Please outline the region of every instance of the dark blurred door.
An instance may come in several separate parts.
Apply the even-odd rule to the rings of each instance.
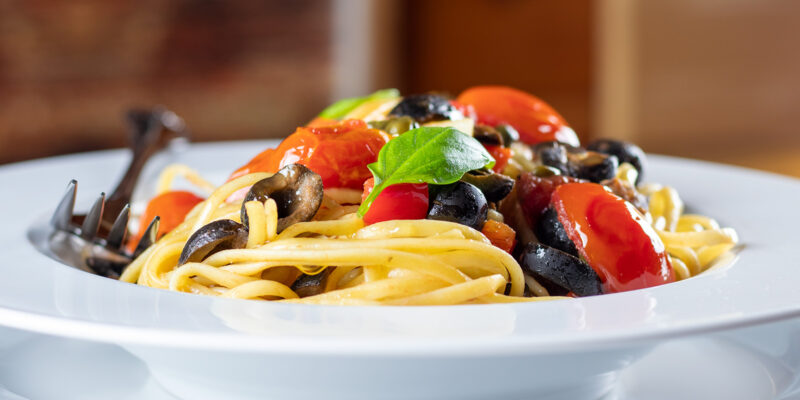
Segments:
[[[399,60],[403,70],[404,88],[410,92],[441,90],[457,93],[467,87],[479,84],[500,84],[513,86],[531,92],[549,103],[559,111],[584,139],[590,135],[590,105],[592,78],[592,16],[594,3],[590,0],[413,0],[404,2],[405,25],[402,31],[405,39]]]

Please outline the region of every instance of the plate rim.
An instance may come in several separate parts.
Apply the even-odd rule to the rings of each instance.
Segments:
[[[528,331],[514,332],[500,342],[493,336],[465,336],[456,338],[389,336],[359,336],[355,338],[329,337],[320,340],[320,336],[265,335],[236,329],[196,332],[185,329],[157,328],[91,319],[91,315],[59,315],[55,308],[48,314],[13,306],[6,295],[0,295],[0,324],[37,332],[100,341],[141,345],[196,348],[201,347],[217,350],[363,355],[486,354],[559,351],[595,349],[641,344],[650,341],[741,327],[800,317],[800,302],[766,310],[753,310],[701,321],[686,321],[679,315],[669,315],[662,326],[652,322],[632,325],[640,328],[627,333],[611,328],[583,331],[574,327],[567,336],[554,334],[532,337]],[[686,292],[685,286],[695,287],[706,281],[711,285],[732,276],[738,279],[738,273],[731,274],[724,272],[660,287],[625,293],[606,295],[600,298],[565,300],[583,306],[595,303],[625,303],[625,298],[665,300],[673,292]],[[0,183],[10,175],[25,175],[46,165],[67,165],[98,160],[123,162],[126,153],[121,150],[105,150],[29,161],[0,167]],[[773,185],[787,185],[800,192],[800,180],[781,175],[702,161],[655,155],[650,155],[651,159],[666,166],[692,166],[769,182]],[[189,304],[196,308],[229,307],[251,308],[253,301],[230,299],[211,299],[189,294],[165,292],[156,296],[160,301]],[[560,309],[566,307],[532,304],[425,307],[429,310],[444,313],[488,307],[505,310],[516,316],[536,315],[529,307]],[[41,256],[34,267],[58,273],[83,284],[96,278],[115,285],[120,284],[74,270]],[[192,151],[200,153],[235,147],[259,150],[276,142],[271,140],[203,143],[191,145]],[[273,304],[267,307],[317,309],[306,314],[358,314],[374,308],[367,307],[320,306]],[[736,271],[742,262],[748,262],[750,252],[758,249],[744,249],[743,256],[730,271]],[[0,236],[6,246],[20,244],[20,240],[10,240],[7,233]],[[0,261],[0,275],[11,270],[10,264]],[[380,307],[381,312],[400,314],[395,307]],[[12,227],[31,220],[24,218],[12,218]],[[127,292],[158,290],[130,285],[136,288]],[[29,254],[31,249],[15,249],[22,254]],[[150,294],[137,294],[132,297],[148,297]],[[90,286],[109,286],[94,282]],[[800,280],[800,272],[793,276]],[[75,274],[86,275],[76,279]],[[665,316],[657,313],[656,319]],[[799,295],[790,299],[800,299]]]

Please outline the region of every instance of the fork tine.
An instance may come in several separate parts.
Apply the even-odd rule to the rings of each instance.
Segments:
[[[60,230],[69,230],[70,228],[75,202],[77,186],[77,181],[73,179],[68,185],[66,192],[60,201],[51,219],[51,225]]]
[[[96,237],[102,216],[105,203],[105,193],[101,193],[97,200],[94,203],[92,207],[85,217],[81,229],[81,237],[86,240],[91,240]]]
[[[130,205],[126,204],[115,220],[106,238],[106,247],[110,249],[116,250],[120,249],[124,241],[127,231],[127,226],[129,221]]]
[[[148,226],[144,233],[144,234],[138,243],[134,251],[133,256],[134,260],[137,257],[145,250],[156,241],[157,234],[160,223],[160,217],[156,216],[151,222]]]

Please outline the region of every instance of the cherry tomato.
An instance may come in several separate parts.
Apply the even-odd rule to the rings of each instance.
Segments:
[[[347,120],[331,125],[331,121],[316,121],[314,127],[301,127],[288,137],[275,149],[269,149],[254,157],[250,162],[233,173],[231,179],[254,172],[276,172],[285,165],[296,163],[303,164],[320,175],[326,188],[349,188],[360,189],[365,180],[372,176],[366,165],[377,160],[378,153],[390,138],[387,134],[375,129],[370,129],[363,120]]]
[[[511,149],[500,146],[493,145],[489,145],[483,144],[486,149],[495,160],[496,162],[492,170],[498,173],[502,172],[505,167],[508,163],[512,155]]]
[[[338,120],[320,117],[316,117],[306,124],[306,127],[314,128],[315,127],[319,127],[332,126],[337,125],[342,123]]]
[[[559,186],[568,183],[581,182],[576,178],[560,175],[545,177],[539,177],[529,172],[520,175],[517,186],[519,202],[529,224],[533,227],[542,213],[550,204],[553,191]]]
[[[621,198],[611,193],[602,185],[591,183],[570,183],[558,186],[552,194],[552,203],[569,237],[575,244],[579,252],[597,273],[603,283],[605,292],[619,292],[655,286],[675,281],[674,272],[666,254],[665,246],[652,227],[632,205]]]
[[[547,141],[558,141],[575,146],[579,146],[579,140],[574,131],[569,127],[564,119],[548,104],[536,97],[520,90],[502,86],[477,86],[466,90],[459,95],[455,102],[456,107],[460,109],[465,115],[476,118],[479,123],[494,126],[505,124],[511,125],[519,132],[521,141],[531,144]]]
[[[511,254],[516,244],[516,238],[515,240],[516,232],[509,226],[504,223],[492,220],[487,220],[484,225],[481,231],[490,241],[495,246]]]
[[[140,219],[139,229],[136,237],[129,241],[133,247],[139,241],[150,223],[157,216],[161,217],[157,236],[157,239],[175,228],[184,221],[185,217],[193,207],[204,200],[204,199],[188,191],[169,191],[152,198],[149,202],[143,214]]]
[[[409,183],[391,185],[383,189],[373,201],[363,218],[366,224],[372,224],[383,221],[392,220],[426,219],[428,207],[428,184],[413,184]],[[362,195],[362,201],[367,197],[374,187],[374,178],[371,178],[364,183],[364,191]]]

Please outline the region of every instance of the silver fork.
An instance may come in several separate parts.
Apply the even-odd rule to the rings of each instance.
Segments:
[[[154,217],[132,253],[125,250],[125,240],[128,234],[127,228],[130,216],[130,200],[137,180],[146,162],[176,138],[188,138],[188,132],[182,119],[172,112],[162,108],[150,110],[132,110],[126,115],[130,126],[133,156],[125,173],[109,197],[102,192],[86,215],[74,213],[77,188],[77,181],[73,180],[68,184],[66,192],[49,221],[33,227],[29,232],[29,239],[40,251],[63,263],[95,274],[117,278],[131,261],[155,242],[159,224],[159,217]]]

